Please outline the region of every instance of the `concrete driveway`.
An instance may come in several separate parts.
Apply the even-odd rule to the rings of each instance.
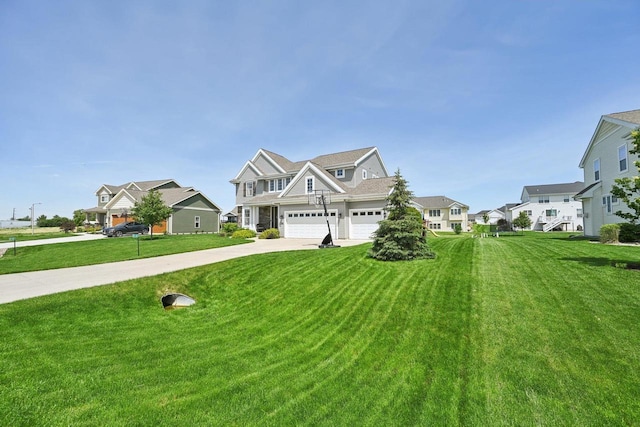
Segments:
[[[0,304],[39,296],[107,284],[210,264],[230,259],[263,253],[298,250],[332,250],[330,249],[317,249],[321,239],[283,239],[263,240],[257,239],[252,243],[172,255],[111,263],[61,269],[0,275]],[[343,247],[367,243],[367,240],[340,240],[335,243]],[[41,240],[39,244],[59,243],[59,239],[47,239],[53,241]]]

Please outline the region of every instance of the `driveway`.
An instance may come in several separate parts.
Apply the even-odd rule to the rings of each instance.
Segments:
[[[31,272],[0,275],[0,303],[7,303],[23,299],[78,289],[102,285],[205,265],[240,257],[263,253],[298,250],[318,250],[319,239],[258,239],[252,243],[158,257],[87,266]],[[340,240],[335,243],[346,247],[370,242],[365,240]],[[39,244],[58,243],[59,239],[39,240]],[[58,240],[54,243],[47,240]]]

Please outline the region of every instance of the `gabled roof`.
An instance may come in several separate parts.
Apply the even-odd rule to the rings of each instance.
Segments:
[[[336,168],[350,166],[357,166],[357,164],[374,152],[378,152],[376,147],[370,147],[359,149],[317,156],[310,161],[324,168]]]
[[[371,178],[363,181],[354,188],[347,189],[347,193],[353,196],[376,195],[389,195],[393,188],[395,182],[393,177],[383,177],[379,178]]]
[[[580,200],[584,198],[592,198],[593,196],[593,191],[598,188],[602,185],[602,181],[598,181],[591,184],[576,194],[572,197],[576,200]]]
[[[251,161],[247,161],[243,167],[236,176],[229,182],[233,183],[237,183],[246,170],[250,168],[251,169],[259,176],[264,176],[264,173]]]
[[[573,183],[569,183],[553,184],[543,185],[525,186],[522,193],[521,200],[524,200],[524,196],[525,192],[530,196],[546,195],[561,194],[576,194],[584,188],[584,182],[580,181],[577,181]]]
[[[287,195],[292,188],[294,188],[295,184],[302,179],[310,171],[336,192],[339,193],[345,193],[345,190],[342,184],[331,175],[321,168],[311,162],[307,162],[303,168],[292,178],[290,184],[276,197],[281,198]]]
[[[220,211],[222,210],[212,201],[202,193],[190,187],[182,187],[180,188],[173,188],[157,190],[160,195],[162,200],[167,206],[172,207],[197,195],[200,195],[217,209]],[[144,191],[136,189],[126,188],[128,189],[121,189],[119,193],[104,207],[109,209],[118,201],[124,197],[126,197],[134,203],[141,201],[143,197],[149,194],[149,191]]]
[[[157,188],[171,182],[175,183],[177,186],[181,186],[173,179],[162,179],[164,180],[142,181],[134,181],[128,182],[124,184],[119,185],[115,185],[103,184],[96,192],[98,195],[102,189],[106,189],[109,193],[114,195],[124,188],[141,190],[145,191],[149,191],[152,189]]]
[[[286,173],[286,168],[283,167],[278,161],[285,163],[291,163],[285,158],[277,154],[263,149],[259,149],[252,159],[250,163],[255,163],[258,158],[262,156],[270,163],[274,166],[275,169],[282,173]]]
[[[267,155],[278,167],[284,171],[291,171],[295,170],[293,167],[293,162],[292,162],[283,156],[273,152],[264,149],[260,149],[258,153],[261,151]],[[254,162],[255,161],[257,154],[254,158]]]
[[[469,206],[449,198],[445,196],[427,196],[425,197],[415,197],[413,200],[418,204],[424,208],[448,208],[454,205],[459,205],[460,207],[469,208]]]
[[[587,157],[592,148],[596,143],[617,130],[622,126],[630,129],[631,130],[640,126],[640,110],[632,110],[630,111],[609,114],[601,116],[601,117],[579,164],[580,169],[584,167]]]

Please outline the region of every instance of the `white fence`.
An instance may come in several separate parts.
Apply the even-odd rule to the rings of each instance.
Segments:
[[[0,220],[0,229],[19,228],[30,227],[32,222],[28,221],[8,220]]]

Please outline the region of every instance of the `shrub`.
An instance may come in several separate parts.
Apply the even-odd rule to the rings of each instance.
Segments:
[[[619,235],[619,242],[629,243],[640,242],[640,224],[621,223],[619,224],[620,228]]]
[[[619,242],[620,224],[606,224],[600,227],[600,243],[615,243]]]
[[[256,237],[256,232],[252,230],[248,229],[239,229],[232,233],[232,238],[241,239],[246,239]]]
[[[259,238],[260,239],[276,239],[280,238],[279,231],[278,229],[274,228],[269,228],[271,229],[267,229],[260,233]]]
[[[462,228],[460,224],[454,224],[454,230],[455,234],[461,234],[462,230]]]
[[[239,227],[237,223],[233,222],[229,222],[222,224],[222,231],[227,235],[231,235],[236,231],[240,228]]]

